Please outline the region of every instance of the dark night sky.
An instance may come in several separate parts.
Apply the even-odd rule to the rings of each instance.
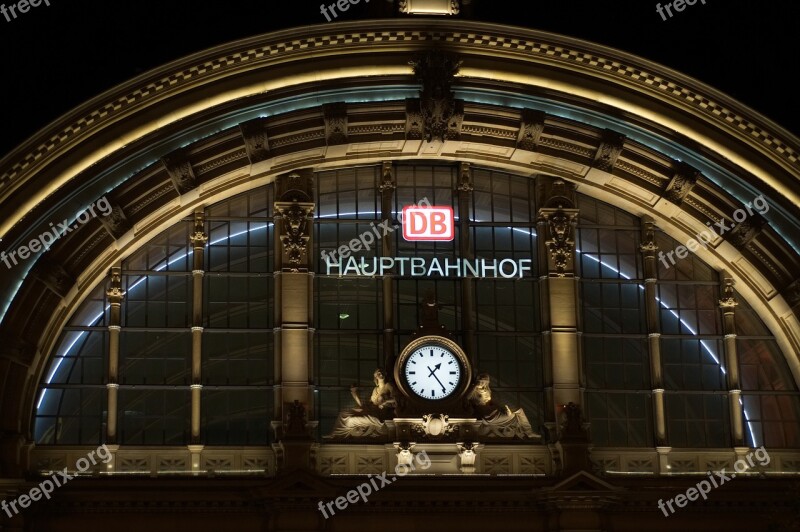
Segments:
[[[159,65],[218,44],[287,27],[326,23],[319,11],[320,0],[206,2],[178,0],[116,2],[89,0],[49,0],[52,6],[34,8],[9,23],[0,15],[0,56],[2,79],[0,86],[0,156],[50,122],[99,93]],[[795,104],[797,89],[788,76],[798,73],[800,3],[795,0],[706,0],[705,6],[699,1],[666,22],[655,12],[656,0],[570,0],[544,1],[478,0],[475,19],[529,27],[569,35],[611,46],[651,59],[710,84],[759,111],[797,135],[800,131],[800,112]],[[347,21],[367,17],[368,6],[363,1],[344,14]]]

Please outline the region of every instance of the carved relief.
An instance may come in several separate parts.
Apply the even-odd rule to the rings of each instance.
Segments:
[[[283,246],[283,251],[289,263],[289,271],[296,272],[300,271],[302,265],[307,264],[308,250],[308,243],[310,239],[310,227],[314,209],[313,204],[295,202],[291,204],[276,203],[276,209],[283,222],[282,227],[283,233],[280,238]]]
[[[397,3],[398,12],[402,14],[423,14],[450,15],[456,15],[460,13],[460,0],[398,0]]]
[[[396,189],[396,184],[394,176],[392,163],[389,161],[385,161],[382,165],[382,172],[381,183],[379,186],[379,190],[382,192]]]
[[[702,174],[698,171],[687,164],[681,163],[675,174],[668,184],[664,192],[663,197],[675,204],[680,205],[689,194]]]
[[[651,220],[643,220],[642,233],[642,240],[640,246],[640,250],[647,255],[651,256],[659,249],[655,239],[655,223]]]
[[[345,102],[336,102],[338,103],[325,104],[323,108],[325,124],[325,131],[326,141],[328,145],[346,144],[348,141],[348,129],[347,106]]]
[[[405,131],[407,140],[421,140],[423,137],[423,121],[422,114],[420,110],[420,99],[406,99],[406,122]]]
[[[240,124],[240,130],[243,137],[248,158],[251,164],[263,161],[269,158],[269,141],[266,128],[266,119],[260,118],[248,121]]]
[[[523,109],[521,119],[521,123],[517,138],[517,148],[529,151],[536,151],[543,131],[545,126],[545,112],[528,109]]]
[[[622,151],[625,139],[624,135],[615,132],[607,129],[604,132],[602,141],[595,156],[594,167],[611,174]]]
[[[190,240],[195,248],[204,246],[208,240],[208,236],[205,231],[205,214],[202,209],[198,209],[194,215],[194,222],[193,231],[190,236]]]
[[[123,210],[119,205],[116,204],[112,206],[112,212],[107,216],[100,217],[99,219],[105,228],[113,238],[118,239],[128,231],[132,228],[131,227]]]
[[[52,291],[60,297],[64,298],[75,281],[61,265],[44,259],[39,259],[39,263],[34,271],[37,278],[43,283]]]
[[[722,296],[719,302],[720,307],[724,309],[732,309],[738,305],[735,297],[734,284],[734,280],[726,277],[723,287],[723,291]]]
[[[197,187],[197,179],[191,163],[188,156],[184,150],[179,150],[162,158],[162,161],[176,189],[181,195]]]
[[[474,190],[474,186],[472,182],[472,178],[470,170],[470,163],[461,162],[459,169],[459,183],[457,187],[459,191],[467,192],[471,192]]]
[[[457,426],[449,423],[449,416],[443,414],[427,414],[422,417],[422,422],[415,426],[415,430],[425,435],[434,437],[445,436],[457,431]]]
[[[126,293],[122,290],[121,279],[121,269],[117,267],[111,268],[110,285],[106,293],[106,294],[109,299],[110,303],[120,303],[125,294]]]
[[[762,232],[763,228],[767,223],[762,217],[755,213],[734,227],[730,232],[725,235],[726,240],[739,249],[743,249]]]
[[[551,272],[558,277],[565,277],[572,268],[573,257],[575,246],[572,237],[572,231],[573,227],[576,223],[577,214],[560,209],[550,213],[542,213],[547,225],[549,238],[546,240],[545,244],[549,253],[551,264]]]
[[[448,133],[452,134],[450,129],[451,123],[460,130],[459,118],[455,117],[459,109],[456,104],[454,94],[451,89],[454,79],[460,68],[461,62],[457,57],[438,50],[432,50],[411,62],[416,80],[422,83],[422,89],[420,95],[420,109],[423,126],[424,139],[430,143],[433,139],[444,141],[448,138]],[[463,116],[463,103],[460,111]]]

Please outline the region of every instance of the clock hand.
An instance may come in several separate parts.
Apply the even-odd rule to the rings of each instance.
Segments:
[[[440,369],[441,365],[441,363],[438,363],[432,370],[429,366],[426,368],[430,370],[429,378],[431,376],[434,376],[435,378],[434,372],[439,369]]]
[[[444,386],[435,374],[433,374],[434,377],[440,385],[441,387],[442,385],[442,391],[445,392],[446,390],[446,388]]]

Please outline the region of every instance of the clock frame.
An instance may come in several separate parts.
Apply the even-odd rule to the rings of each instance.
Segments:
[[[435,407],[439,408],[459,402],[467,391],[472,379],[471,365],[465,353],[457,343],[445,337],[436,335],[424,335],[416,338],[407,344],[398,357],[394,369],[394,380],[400,392],[412,403],[420,407]],[[411,355],[420,348],[429,345],[445,349],[454,355],[460,367],[459,381],[454,390],[446,397],[439,399],[431,399],[420,396],[412,390],[406,378],[405,367]]]

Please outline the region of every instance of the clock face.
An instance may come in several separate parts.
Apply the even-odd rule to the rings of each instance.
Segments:
[[[429,344],[416,348],[406,359],[404,370],[404,375],[410,390],[421,398],[429,400],[440,400],[448,397],[457,389],[462,377],[462,370],[457,356],[445,347]]]

